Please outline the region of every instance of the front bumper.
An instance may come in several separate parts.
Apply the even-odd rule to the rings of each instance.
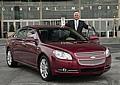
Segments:
[[[51,70],[52,68],[52,74],[55,75],[66,76],[64,75],[68,76],[66,75],[71,76],[73,75],[74,76],[86,75],[90,75],[101,74],[109,70],[111,66],[111,56],[110,56],[106,58],[105,63],[98,65],[91,66],[85,65],[81,65],[78,63],[79,62],[75,60],[71,61],[63,60],[55,59],[55,58],[51,61],[55,63],[52,64]]]

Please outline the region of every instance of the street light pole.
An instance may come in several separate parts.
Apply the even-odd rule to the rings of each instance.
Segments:
[[[115,31],[116,33],[116,17],[114,15],[114,22],[113,31],[113,35],[114,39],[116,37],[115,33],[116,35]]]
[[[42,19],[42,0],[40,0],[40,19]]]
[[[39,5],[40,9],[39,12],[40,16],[39,14],[40,23],[38,24],[42,24],[42,20],[41,22],[42,18],[42,0],[39,1]]]
[[[0,2],[2,2],[1,5],[1,9],[2,7],[1,12],[1,36],[3,39],[3,21],[4,17],[3,12],[3,0]]]

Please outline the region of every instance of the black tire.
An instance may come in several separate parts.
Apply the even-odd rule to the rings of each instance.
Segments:
[[[39,71],[40,75],[43,80],[48,81],[52,80],[52,76],[51,72],[50,65],[49,61],[47,57],[43,55],[40,59],[39,62]]]
[[[8,50],[6,54],[6,61],[8,66],[11,67],[16,67],[18,63],[14,61],[12,54],[10,50]]]

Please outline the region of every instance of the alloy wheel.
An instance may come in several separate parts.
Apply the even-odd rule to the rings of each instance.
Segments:
[[[8,51],[7,56],[7,62],[10,67],[12,63],[12,58],[11,53],[12,52]]]
[[[18,63],[15,61],[14,60],[10,50],[8,50],[7,53],[6,57],[6,61],[9,67],[16,67]]]
[[[40,63],[40,71],[41,75],[43,78],[47,78],[48,76],[48,64],[47,60],[43,58]]]

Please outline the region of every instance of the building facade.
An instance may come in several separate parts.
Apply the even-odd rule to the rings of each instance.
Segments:
[[[58,19],[62,16],[63,16],[68,19],[72,18],[73,17],[73,13],[76,9],[77,10],[81,11],[81,18],[85,19],[100,18],[109,18],[118,17],[118,11],[119,7],[118,0],[59,0],[61,1],[57,0],[33,0],[35,1],[29,0],[25,0],[19,1],[21,0],[16,1],[2,0],[4,1],[0,1],[0,14],[3,18],[3,19],[7,20],[14,19],[42,19]]]
[[[117,20],[115,19],[120,17],[120,12],[119,14],[120,8],[119,4],[120,0],[10,0],[12,1],[6,0],[1,0],[0,3],[0,21],[1,23],[0,37],[5,37],[6,32],[8,32],[12,25],[13,26],[16,28],[14,30],[18,29],[20,26],[36,24],[40,24],[55,25],[59,25],[60,23],[60,18],[63,17],[68,20],[73,18],[73,12],[77,10],[80,11],[81,15],[80,14],[81,19],[86,19],[88,23],[94,26],[101,34],[101,36],[106,35],[107,31],[115,31],[116,24],[118,30],[119,22],[120,21],[118,18]]]

